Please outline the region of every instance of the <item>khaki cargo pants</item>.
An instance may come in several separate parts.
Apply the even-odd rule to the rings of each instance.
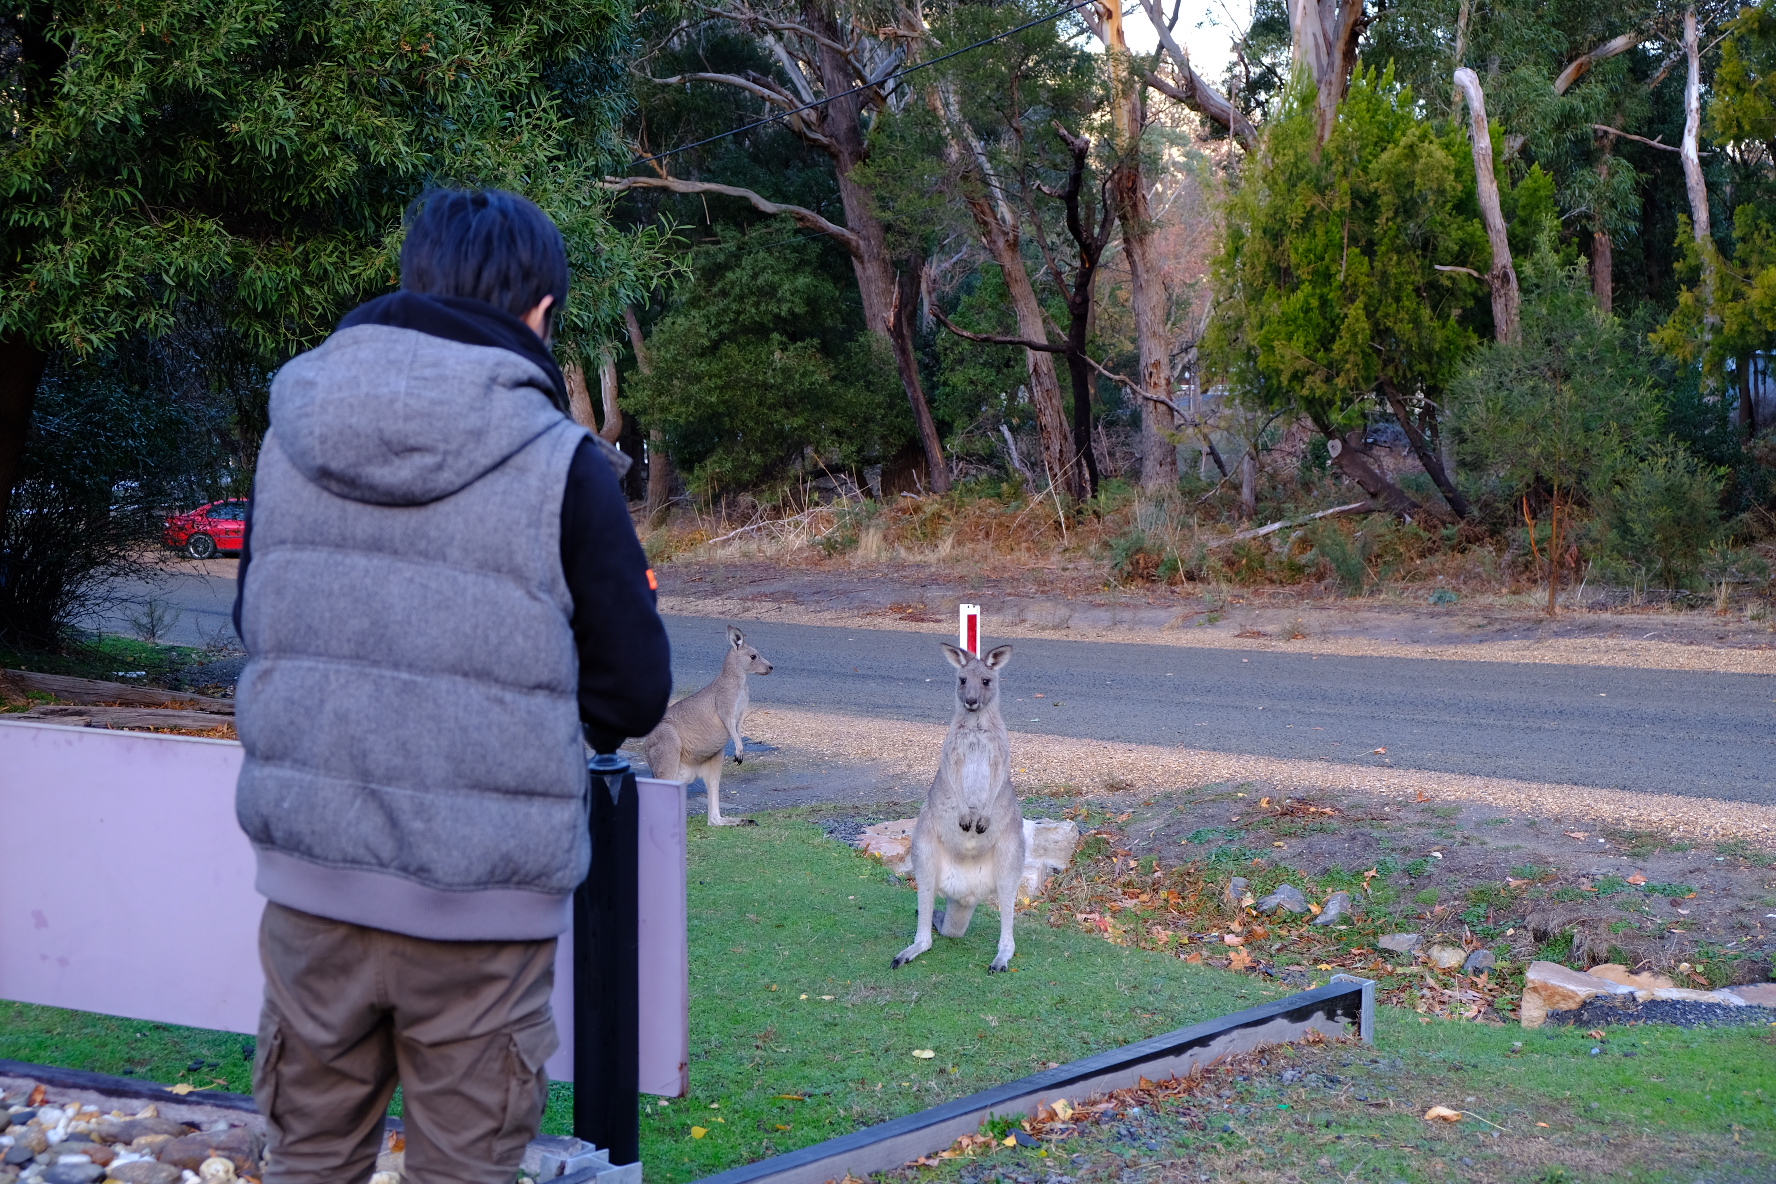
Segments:
[[[542,1065],[559,1045],[550,1008],[556,941],[449,942],[420,939],[336,921],[267,903],[259,939],[266,984],[253,1085],[255,1099],[267,1122],[269,1162],[263,1184],[361,1184],[370,1177],[382,1142],[384,1116],[397,1082],[403,1087],[406,1179],[414,1184],[511,1184],[526,1145],[537,1133],[549,1091]]]

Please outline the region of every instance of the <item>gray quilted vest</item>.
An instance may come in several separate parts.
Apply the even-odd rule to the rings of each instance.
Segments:
[[[237,790],[237,816],[258,855],[258,889],[271,900],[304,912],[421,937],[446,940],[526,940],[553,937],[568,925],[568,897],[587,872],[586,770],[577,700],[578,666],[560,554],[560,511],[570,461],[587,433],[553,408],[542,369],[512,351],[457,343],[408,329],[366,324],[339,332],[277,373],[253,496],[251,556],[242,597],[242,631],[249,658],[237,689],[237,725],[246,755]]]

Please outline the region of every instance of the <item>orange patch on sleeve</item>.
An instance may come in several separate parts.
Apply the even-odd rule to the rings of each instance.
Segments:
[[[658,584],[656,574],[652,568],[646,570],[647,579],[650,590],[658,591]]]

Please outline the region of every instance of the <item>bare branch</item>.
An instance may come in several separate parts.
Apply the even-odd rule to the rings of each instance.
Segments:
[[[1607,125],[1591,124],[1592,128],[1597,131],[1607,133],[1613,136],[1629,139],[1651,147],[1682,154],[1683,149],[1679,146],[1666,145],[1655,139],[1648,139]]]
[[[1553,87],[1555,95],[1564,95],[1568,89],[1595,65],[1631,49],[1644,39],[1644,34],[1638,31],[1631,31],[1602,44],[1568,64],[1554,82]]]
[[[751,190],[717,183],[691,181],[670,177],[635,177],[625,178],[607,177],[600,187],[617,193],[637,189],[662,189],[683,194],[719,194],[743,199],[765,214],[789,216],[804,227],[832,238],[841,243],[854,256],[860,255],[862,248],[858,235],[803,207],[772,202]]]
[[[1380,509],[1371,499],[1335,507],[1298,518],[1278,521],[1259,528],[1243,531],[1212,542],[1208,546],[1219,546],[1238,541],[1261,537],[1284,529],[1333,516],[1356,513],[1374,512]]]
[[[1029,350],[1051,353],[1066,353],[1066,345],[1056,345],[1024,338],[989,334],[978,334],[962,329],[954,324],[941,310],[932,305],[930,310],[934,318],[949,331],[955,335],[979,343],[1021,347]]]
[[[663,86],[678,86],[696,82],[705,82],[739,88],[785,110],[797,106],[795,99],[774,84],[768,85],[755,79],[733,74],[695,72],[662,78],[643,75],[647,81]]]
[[[1245,115],[1227,98],[1194,71],[1187,53],[1177,43],[1167,22],[1163,20],[1163,11],[1159,0],[1141,0],[1142,6],[1158,34],[1161,46],[1170,56],[1180,78],[1175,85],[1149,70],[1141,78],[1150,87],[1161,92],[1227,129],[1247,151],[1256,151],[1258,144],[1257,132]]]
[[[1433,265],[1434,270],[1465,274],[1491,286],[1487,276],[1473,269],[1462,266],[1450,265]]]

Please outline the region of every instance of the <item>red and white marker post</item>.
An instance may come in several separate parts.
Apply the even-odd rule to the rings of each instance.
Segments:
[[[979,628],[980,606],[973,604],[959,604],[959,637],[958,646],[977,657],[980,655],[980,632]]]

